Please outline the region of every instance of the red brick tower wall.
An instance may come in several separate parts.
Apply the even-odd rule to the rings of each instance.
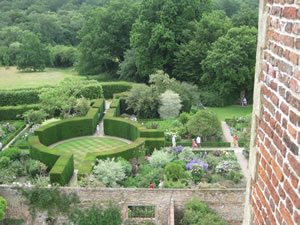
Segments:
[[[257,58],[254,103],[254,112],[252,124],[252,134],[249,165],[250,171],[250,177],[248,181],[248,195],[246,201],[245,215],[244,224],[274,224],[300,225],[300,103],[300,0],[260,0],[259,41],[257,51]]]

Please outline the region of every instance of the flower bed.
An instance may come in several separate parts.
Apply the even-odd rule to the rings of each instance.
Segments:
[[[97,160],[97,163],[93,170],[92,175],[84,178],[79,182],[79,186],[95,186],[118,187],[152,188],[181,188],[201,188],[201,186],[207,184],[211,187],[233,187],[241,184],[242,175],[240,167],[236,157],[233,151],[211,151],[195,152],[189,147],[179,146],[175,148],[166,148],[159,150],[155,150],[151,156],[146,156],[141,154],[141,157],[132,159],[128,162],[120,157],[113,159]]]

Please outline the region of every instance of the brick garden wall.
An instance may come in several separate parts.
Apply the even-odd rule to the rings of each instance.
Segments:
[[[250,160],[250,176],[248,183],[244,224],[284,224],[291,225],[300,224],[300,157],[299,153],[300,139],[300,69],[299,65],[300,59],[300,0],[260,0],[259,25],[259,34],[258,41],[254,101],[254,111],[253,115]]]
[[[127,212],[128,206],[155,206],[156,210],[155,211],[156,220],[155,221],[157,225],[166,225],[171,224],[172,219],[170,215],[172,208],[171,200],[173,199],[173,209],[175,220],[179,220],[183,214],[184,203],[193,197],[197,197],[215,211],[232,225],[237,225],[242,223],[243,217],[243,211],[245,195],[245,189],[209,189],[201,190],[179,189],[157,189],[111,188],[89,188],[65,187],[60,190],[69,193],[76,193],[79,197],[81,202],[77,207],[89,207],[93,205],[101,205],[111,200],[118,205],[122,213],[123,219],[127,218],[128,214]],[[46,225],[45,220],[46,216],[45,213],[39,213],[34,221],[31,218],[28,207],[24,204],[22,196],[17,192],[15,187],[4,185],[0,185],[0,195],[7,199],[8,209],[5,210],[7,218],[21,218],[25,220],[27,225]],[[60,217],[56,224],[60,225],[65,224],[70,224],[67,219],[63,217]]]

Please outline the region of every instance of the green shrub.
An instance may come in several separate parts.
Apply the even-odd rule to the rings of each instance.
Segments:
[[[178,156],[179,160],[183,161],[187,163],[194,159],[196,157],[194,153],[193,152],[192,148],[186,147],[178,154]]]
[[[12,106],[8,106],[0,107],[0,116],[1,120],[13,120],[20,119],[25,112],[31,110],[37,110],[41,107],[40,106],[39,104],[32,104],[30,105],[24,105]]]
[[[74,211],[69,218],[73,223],[75,225],[121,225],[122,221],[120,209],[114,206],[110,203],[108,207],[109,208],[104,209],[96,207],[95,205],[90,208],[86,209],[75,209]]]
[[[79,92],[77,97],[83,96],[82,97],[92,100],[90,99],[99,99],[104,97],[103,93],[103,89],[101,84],[97,83],[92,83],[94,84],[89,84],[84,86]]]
[[[0,106],[9,106],[26,105],[35,104],[39,103],[39,99],[38,94],[39,96],[40,90],[38,89],[27,89],[23,90],[0,90]]]
[[[183,125],[187,123],[189,119],[190,115],[189,117],[189,113],[185,112],[184,112],[180,114],[179,119],[180,121]]]
[[[201,142],[201,147],[230,147],[231,145],[231,143],[229,142]],[[192,146],[192,142],[191,140],[189,141],[179,141],[175,143],[178,145],[179,147],[179,145],[191,147]],[[165,146],[172,146],[172,143],[169,141],[168,140],[165,144]]]
[[[39,161],[30,159],[30,160],[27,161],[25,166],[27,173],[31,175],[31,177],[35,177],[37,175],[46,175],[47,170],[47,166]]]
[[[3,219],[5,214],[4,211],[7,207],[7,203],[5,199],[1,196],[0,197],[0,220],[2,220]]]
[[[74,162],[73,155],[71,154],[69,155],[62,155],[56,162],[49,173],[50,175],[50,179],[51,183],[56,183],[61,185],[62,186],[66,185],[69,181],[73,175],[74,171]]]
[[[221,218],[205,204],[201,202],[196,198],[194,198],[189,201],[185,203],[184,214],[184,216],[180,223],[183,225],[226,225],[227,223]]]
[[[160,150],[161,151],[155,150],[152,155],[149,161],[150,165],[154,168],[163,168],[163,167],[174,159],[174,156],[170,153],[166,151]]]
[[[105,185],[111,187],[115,187],[119,185],[126,177],[125,167],[123,167],[123,163],[115,161],[114,159],[108,159],[104,160],[97,160],[97,165],[94,166],[93,173],[98,180]]]
[[[187,175],[184,169],[180,163],[174,162],[170,162],[172,163],[167,164],[165,168],[165,174],[168,180],[172,181],[176,181],[187,178]]]
[[[30,109],[32,110],[26,111],[27,112],[23,113],[23,117],[28,123],[41,124],[45,119],[48,115],[43,109],[38,110],[34,110]]]
[[[187,180],[180,180],[176,181],[164,180],[163,187],[164,188],[179,188],[181,189],[188,188],[186,181]]]
[[[151,183],[154,184],[154,187],[157,187],[160,182],[160,180],[163,180],[164,176],[164,169],[162,168],[154,168],[150,165],[146,165],[148,164],[141,166],[139,174],[134,178],[138,181],[138,187],[141,188],[148,188]]]
[[[113,94],[118,93],[129,91],[132,88],[133,84],[128,82],[103,82],[101,83],[103,90],[104,97],[105,99],[109,99],[113,98]]]
[[[1,157],[0,158],[0,169],[3,169],[8,168],[10,162],[10,158],[9,158],[5,156]]]
[[[19,148],[13,147],[12,148],[8,148],[0,152],[0,158],[5,156],[6,157],[7,157],[11,160],[15,160],[20,158],[20,156],[21,150]]]
[[[90,108],[90,104],[88,100],[84,97],[82,97],[76,100],[76,104],[74,108],[76,112],[76,116],[85,116],[88,112]]]

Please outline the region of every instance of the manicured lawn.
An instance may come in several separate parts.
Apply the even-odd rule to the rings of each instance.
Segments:
[[[75,168],[79,168],[80,162],[84,159],[86,154],[90,152],[97,152],[106,151],[125,146],[128,144],[122,141],[109,138],[104,138],[92,137],[90,138],[83,138],[69,141],[56,146],[53,148],[67,153],[72,153],[74,154],[74,158]]]
[[[75,72],[70,69],[63,69],[48,68],[43,72],[21,72],[16,69],[16,67],[11,67],[8,69],[3,68],[5,67],[0,67],[0,89],[12,89],[29,88],[33,88],[48,85],[55,85],[66,78],[74,78],[83,79],[85,77],[77,76]]]
[[[238,117],[245,116],[252,113],[252,106],[243,107],[239,106],[228,106],[226,107],[208,107],[208,111],[209,110],[216,113],[219,119],[219,120],[223,121],[227,118]]]

